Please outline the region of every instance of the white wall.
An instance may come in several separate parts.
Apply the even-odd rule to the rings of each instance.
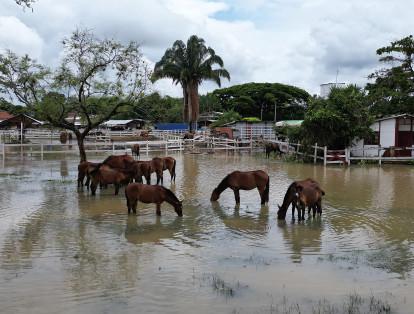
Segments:
[[[390,119],[386,120],[380,121],[380,145],[384,147],[395,146],[395,132],[396,120],[394,119]]]

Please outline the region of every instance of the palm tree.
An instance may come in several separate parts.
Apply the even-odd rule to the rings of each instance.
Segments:
[[[154,81],[164,78],[168,78],[172,79],[174,84],[180,84],[183,90],[184,107],[183,116],[185,122],[189,122],[190,126],[191,131],[198,119],[199,111],[199,103],[198,88],[201,83],[206,80],[210,80],[216,82],[218,86],[221,86],[221,78],[224,77],[230,80],[230,75],[228,71],[223,68],[223,60],[215,52],[212,48],[206,47],[204,39],[198,37],[195,34],[188,39],[187,44],[180,40],[175,41],[172,47],[167,49],[161,60],[156,63],[153,74],[152,79]]]

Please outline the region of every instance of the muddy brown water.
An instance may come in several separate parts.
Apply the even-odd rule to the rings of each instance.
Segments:
[[[168,204],[162,205],[162,217],[156,217],[154,205],[139,204],[137,216],[128,216],[122,189],[119,196],[112,196],[113,188],[99,192],[95,198],[76,188],[76,158],[41,160],[34,159],[8,160],[0,165],[0,313],[215,313],[274,313],[282,303],[300,304],[303,313],[309,311],[322,299],[339,305],[352,293],[380,298],[402,313],[411,313],[414,306],[414,192],[414,168],[410,166],[391,165],[377,166],[327,167],[264,160],[263,155],[197,155],[177,154],[177,183],[172,185],[166,171],[164,185],[172,189],[184,203],[184,217],[179,218]],[[321,219],[309,219],[302,223],[292,222],[290,209],[285,222],[277,221],[276,211],[291,180],[312,177],[319,181],[326,191]],[[235,209],[233,193],[227,189],[216,204],[209,201],[211,192],[225,174],[236,169],[242,170],[263,169],[271,176],[270,205],[261,207],[258,191],[241,191],[241,206]]]

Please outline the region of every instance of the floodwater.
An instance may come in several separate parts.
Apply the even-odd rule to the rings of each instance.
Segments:
[[[119,196],[113,196],[112,188],[97,193],[96,198],[76,188],[77,160],[68,156],[66,160],[41,160],[36,159],[7,160],[0,168],[0,313],[294,313],[299,305],[302,313],[310,312],[324,301],[341,309],[351,295],[379,298],[401,313],[412,313],[414,306],[414,192],[414,168],[410,166],[389,165],[377,166],[327,167],[282,162],[278,160],[265,160],[262,155],[197,155],[177,154],[177,182],[172,186],[166,171],[164,184],[184,200],[184,217],[178,217],[168,204],[162,205],[162,217],[155,217],[155,205],[139,204],[137,216],[128,215],[122,189]],[[285,222],[277,221],[276,211],[291,180],[312,177],[319,181],[325,190],[322,218],[299,223],[290,221],[290,209]],[[271,176],[270,205],[261,207],[258,191],[241,191],[241,206],[235,209],[233,192],[226,190],[216,204],[209,201],[211,191],[227,173],[236,170],[264,169]]]

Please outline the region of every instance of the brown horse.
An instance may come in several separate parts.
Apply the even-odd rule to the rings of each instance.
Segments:
[[[148,185],[137,183],[132,183],[127,186],[125,190],[125,194],[127,202],[128,214],[132,212],[136,214],[137,205],[138,201],[145,203],[156,203],[156,214],[161,217],[161,204],[165,201],[173,206],[175,211],[178,216],[182,217],[182,203],[175,195],[172,191],[162,186]]]
[[[81,162],[78,166],[78,179],[77,181],[78,187],[82,187],[83,186],[83,182],[86,176],[86,180],[85,187],[86,185],[89,189],[90,176],[89,173],[96,167],[100,164],[86,161],[83,162]]]
[[[115,195],[118,195],[120,186],[124,184],[124,185],[130,183],[134,177],[135,173],[133,171],[124,169],[115,169],[105,164],[100,164],[97,168],[90,172],[92,178],[92,182],[90,187],[91,189],[91,194],[95,195],[98,184],[105,185],[114,184],[115,188]]]
[[[140,148],[139,144],[133,144],[131,148],[132,155],[135,156],[133,155],[137,156],[138,159],[140,159]]]
[[[156,173],[157,181],[156,185],[158,185],[160,181],[162,186],[163,182],[163,175],[164,165],[164,161],[162,158],[158,157],[154,157],[151,161],[151,173],[154,172]]]
[[[210,200],[214,201],[218,200],[219,196],[225,189],[230,188],[233,190],[235,198],[236,204],[240,204],[240,199],[239,190],[251,190],[257,188],[259,192],[261,199],[261,203],[262,205],[269,201],[269,177],[265,171],[259,170],[254,171],[243,172],[239,171],[235,171],[227,175],[213,191]]]
[[[282,154],[283,152],[281,150],[279,146],[279,144],[275,143],[267,142],[269,143],[265,143],[265,148],[266,158],[270,158],[270,154],[271,152],[275,152],[275,154],[283,155]]]
[[[166,170],[168,170],[170,174],[171,179],[171,183],[173,181],[175,182],[176,175],[175,171],[176,167],[176,160],[172,157],[163,157],[162,159],[164,163],[163,166],[163,171]]]
[[[134,158],[129,155],[126,154],[122,155],[112,155],[106,158],[102,163],[107,165],[111,167],[112,168],[121,169],[125,169],[129,168],[132,163],[134,162]]]
[[[143,183],[142,182],[142,177],[144,176],[147,184],[150,184],[152,170],[151,161],[138,161],[134,162],[131,168],[134,172],[135,174],[135,178],[134,176],[135,182]]]
[[[292,205],[292,220],[295,220],[294,213],[297,206],[298,208],[298,219],[300,220],[304,219],[304,211],[306,209],[301,207],[305,202],[303,202],[299,198],[306,199],[306,207],[307,205],[309,215],[312,208],[315,214],[316,209],[320,215],[322,211],[321,204],[321,196],[325,194],[325,193],[320,187],[318,182],[310,178],[300,181],[295,181],[289,186],[284,198],[282,206],[278,206],[279,208],[278,213],[277,211],[278,219],[284,220],[286,216],[287,211],[290,205]],[[315,201],[314,196],[320,194],[319,199]],[[304,191],[303,195],[299,194]],[[312,197],[313,202],[310,201]],[[301,211],[303,212],[301,215]]]

